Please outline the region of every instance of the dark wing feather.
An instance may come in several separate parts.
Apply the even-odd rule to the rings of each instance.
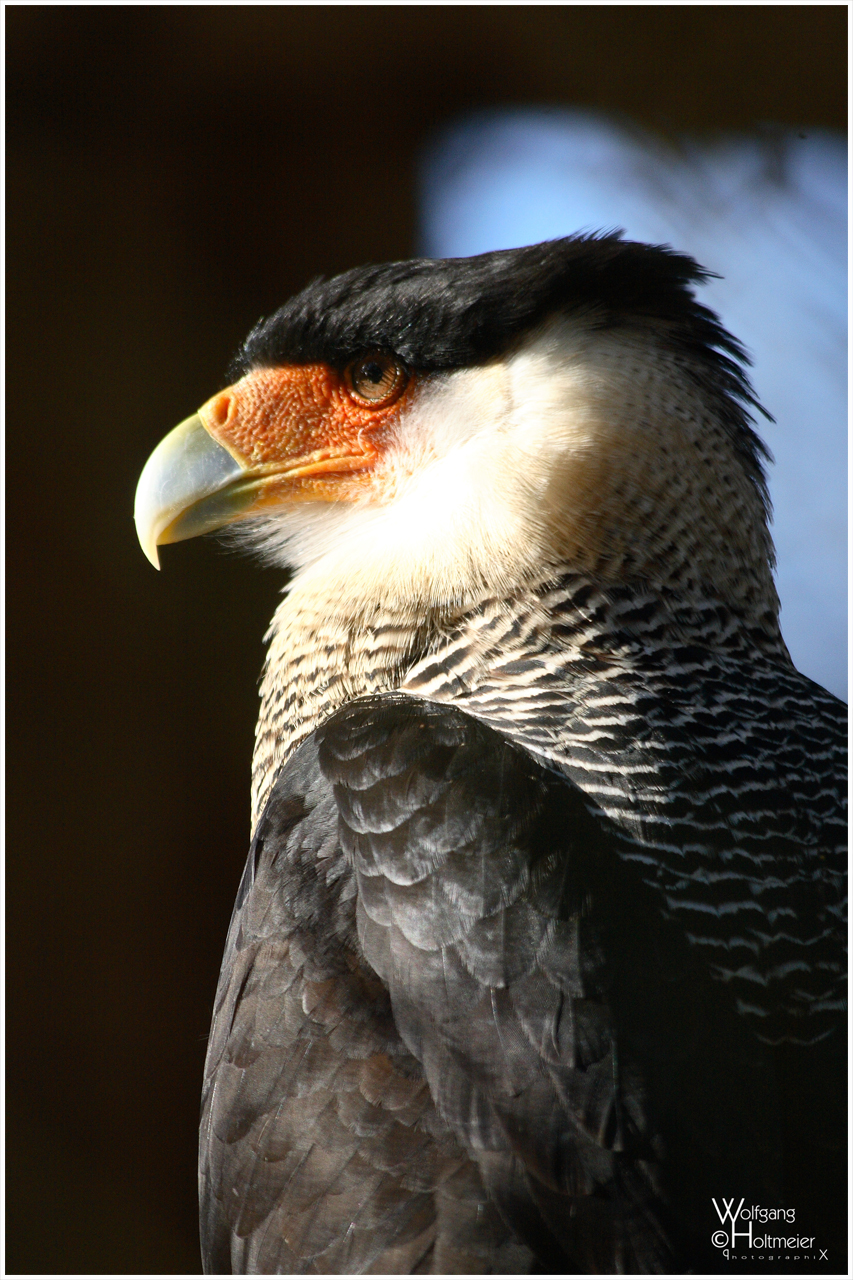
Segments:
[[[734,1192],[752,1204],[780,1203],[785,1191],[785,1081],[775,1049],[759,1042],[723,987],[619,850],[619,836],[571,782],[465,713],[397,695],[353,702],[308,739],[282,770],[256,835],[230,933],[210,1048],[202,1134],[202,1199],[208,1270],[263,1271],[626,1271],[717,1270],[711,1197]],[[796,1085],[820,1092],[820,1068],[812,1054]]]
[[[359,954],[355,923],[356,876],[339,853],[337,807],[330,784],[318,767],[316,742],[308,741],[291,759],[279,780],[253,841],[229,932],[209,1046],[202,1108],[200,1178],[202,1252],[206,1273],[279,1273],[481,1271],[495,1261],[498,1270],[526,1270],[528,1259],[488,1201],[478,1171],[436,1112],[420,1068],[395,1029],[388,992]]]

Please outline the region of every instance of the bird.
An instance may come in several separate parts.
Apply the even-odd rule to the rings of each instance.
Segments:
[[[205,1273],[290,1274],[803,1272],[845,1269],[846,707],[794,668],[780,631],[765,466],[746,351],[696,295],[709,273],[686,254],[601,231],[459,259],[419,259],[357,268],[311,284],[249,333],[217,394],[158,444],[141,473],[134,512],[141,546],[157,567],[159,546],[214,531],[290,575],[269,629],[252,771],[252,839],[225,946],[204,1073],[199,1164],[201,1238]]]

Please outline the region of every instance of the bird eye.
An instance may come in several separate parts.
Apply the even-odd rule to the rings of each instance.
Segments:
[[[391,355],[378,351],[373,351],[359,357],[349,365],[346,372],[349,385],[356,396],[374,405],[387,404],[397,397],[405,387],[408,381],[408,375],[402,365]]]

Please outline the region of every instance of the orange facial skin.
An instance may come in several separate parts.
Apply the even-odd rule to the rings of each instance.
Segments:
[[[410,379],[398,394],[376,405],[361,399],[349,385],[346,375],[320,363],[253,370],[234,385],[218,393],[198,411],[205,429],[261,484],[255,508],[282,497],[338,500],[359,497],[371,470],[392,437],[392,427],[411,397],[414,379]]]

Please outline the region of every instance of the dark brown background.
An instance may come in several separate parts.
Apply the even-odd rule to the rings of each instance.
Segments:
[[[31,7],[8,8],[8,458],[7,1267],[10,1272],[193,1272],[199,1270],[195,1222],[195,1148],[199,1083],[220,952],[247,845],[249,767],[263,633],[282,582],[204,541],[167,549],[157,576],[136,545],[131,513],[137,473],[158,438],[219,388],[229,355],[250,325],[314,275],[411,253],[416,243],[416,156],[441,126],[468,110],[510,104],[577,105],[619,111],[665,133],[750,128],[762,124],[846,127],[846,7]]]

